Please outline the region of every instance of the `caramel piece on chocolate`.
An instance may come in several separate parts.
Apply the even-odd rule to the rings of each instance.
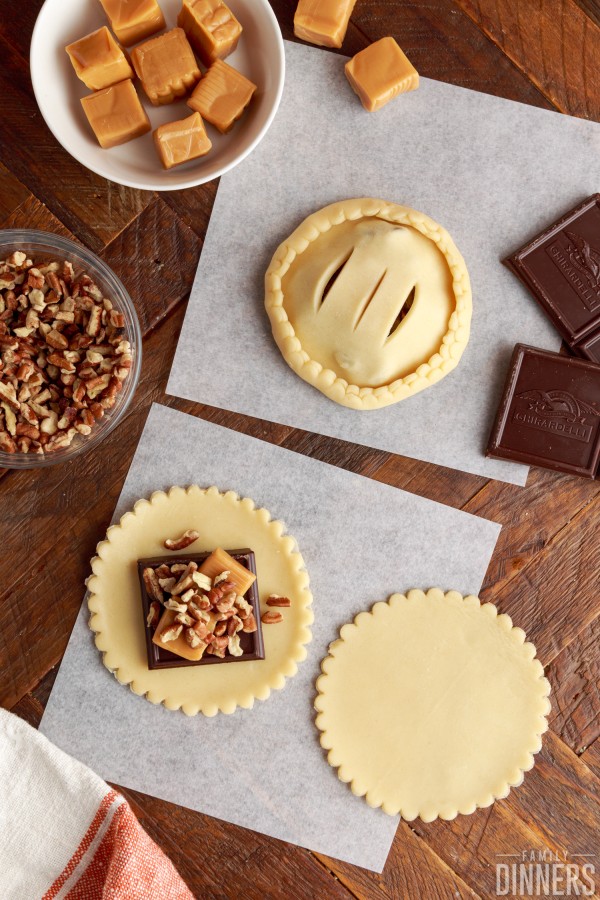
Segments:
[[[125,46],[129,46],[140,41],[165,28],[165,21],[161,10],[156,0],[99,0],[119,41]]]
[[[178,17],[178,25],[185,30],[192,45],[205,65],[208,66],[217,59],[223,59],[235,50],[242,31],[242,27],[225,3],[220,0],[183,0],[183,5]]]
[[[174,28],[166,33],[150,40],[134,48],[131,55],[134,68],[151,103],[156,106],[171,103],[178,97],[182,97],[196,84],[201,74],[192,50],[184,31],[180,28]]]
[[[256,575],[221,548],[216,548],[200,567],[198,571],[214,580],[218,576],[225,571],[230,572],[226,580],[234,585],[233,589],[239,596],[243,596],[249,589],[256,580]]]
[[[236,70],[220,60],[216,60],[201,80],[188,100],[187,105],[194,110],[222,133],[229,131],[236,120],[240,118],[246,108],[249,104],[256,89],[256,85]]]
[[[84,111],[101,147],[108,148],[125,143],[149,131],[151,126],[131,80],[126,80],[85,97],[81,101]]]
[[[103,27],[70,44],[65,48],[78,77],[90,90],[98,91],[124,80],[133,78],[134,73],[123,51],[118,45],[107,27]]]
[[[213,580],[224,571],[230,572],[226,580],[234,585],[232,590],[242,597],[256,580],[256,576],[221,548],[217,548],[200,566],[198,571],[206,575]],[[152,640],[157,646],[162,647],[188,660],[196,661],[202,658],[207,645],[204,641],[197,648],[191,648],[185,639],[183,632],[174,641],[162,642],[161,635],[175,623],[176,611],[165,609],[154,634]],[[211,611],[209,615],[208,629],[211,633],[217,623],[217,615]]]
[[[299,0],[294,19],[294,34],[303,40],[322,46],[338,48],[342,46],[351,14],[355,5],[356,0]]]
[[[360,99],[364,107],[369,111],[378,110],[397,95],[418,88],[419,80],[418,73],[396,42],[393,37],[384,37],[358,53],[344,66],[349,83]]]
[[[165,169],[169,169],[185,162],[204,156],[210,151],[212,144],[208,137],[200,114],[196,112],[184,119],[159,126],[153,133],[153,137],[158,154]]]

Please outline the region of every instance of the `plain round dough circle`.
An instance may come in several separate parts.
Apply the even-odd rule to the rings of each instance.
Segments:
[[[265,276],[265,305],[275,340],[287,364],[304,380],[341,405],[360,410],[374,409],[393,404],[436,383],[457,365],[469,339],[472,305],[470,282],[465,262],[447,231],[428,216],[414,209],[370,197],[336,202],[308,216],[276,250]],[[399,328],[386,340],[387,328],[394,328],[398,299],[408,296],[412,285],[416,287],[414,303]],[[318,304],[329,279],[341,264],[347,265],[322,304]]]
[[[434,589],[393,595],[388,602],[380,602],[341,629],[340,639],[332,644],[317,682],[316,723],[330,764],[338,769],[339,780],[350,782],[353,793],[366,798],[368,804],[411,821],[419,815],[424,821],[453,818],[459,813],[469,813],[507,795],[533,765],[533,755],[541,748],[541,734],[546,731],[550,687],[531,643],[525,643],[525,634],[505,615],[498,615],[493,604],[480,605],[478,598]]]
[[[305,645],[311,640],[310,626],[313,620],[308,575],[294,538],[285,534],[283,522],[272,520],[268,510],[256,508],[254,502],[231,491],[222,494],[216,487],[205,489],[194,486],[187,489],[174,487],[168,493],[155,492],[149,501],[139,500],[132,511],[125,514],[118,525],[109,528],[106,539],[98,545],[96,557],[92,561],[93,574],[88,581],[90,624],[105,665],[124,684],[153,703],[162,703],[169,709],[182,709],[187,715],[204,714],[211,717],[218,712],[233,713],[237,707],[252,708],[255,698],[266,700],[271,691],[284,687],[285,679],[297,673],[297,663],[306,657]],[[138,559],[163,555],[173,558],[215,549],[219,546],[228,549],[250,547],[255,554],[261,604],[272,593],[291,598],[291,606],[283,611],[283,622],[273,625],[263,625],[265,659],[221,665],[148,670],[140,590],[136,564]],[[189,550],[168,554],[162,541],[192,528],[200,532],[200,539]]]

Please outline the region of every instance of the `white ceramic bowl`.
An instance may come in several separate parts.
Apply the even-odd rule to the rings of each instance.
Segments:
[[[207,123],[207,130],[214,147],[207,156],[167,171],[162,168],[150,133],[118,147],[106,150],[99,146],[81,107],[80,98],[90,93],[76,75],[64,48],[68,44],[108,23],[98,0],[46,0],[40,12],[33,32],[30,54],[31,78],[39,108],[48,126],[65,149],[83,165],[107,179],[131,187],[156,191],[181,189],[204,183],[220,176],[243,160],[258,144],[270,126],[279,104],[283,87],[285,68],[284,46],[279,26],[268,0],[228,0],[228,4],[244,28],[237,50],[225,60],[257,84],[258,89],[248,110],[227,135],[221,135]],[[152,107],[137,80],[136,86],[153,128],[192,114],[183,100],[161,107]],[[181,0],[159,0],[168,28],[175,27]]]

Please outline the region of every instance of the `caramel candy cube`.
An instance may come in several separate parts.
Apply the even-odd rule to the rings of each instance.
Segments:
[[[156,645],[191,661],[197,661],[201,659],[208,644],[203,641],[196,648],[192,648],[187,642],[183,630],[179,636],[173,641],[163,642],[161,639],[162,634],[174,624],[177,613],[176,611],[165,609],[153,635],[152,640]],[[210,613],[210,618],[207,624],[208,630],[212,632],[218,620],[216,614]]]
[[[126,80],[80,99],[84,111],[101,147],[108,148],[125,143],[149,131],[151,126],[131,80]]]
[[[200,77],[200,72],[191,47],[182,28],[175,28],[134,48],[131,55],[134,68],[151,103],[156,106],[171,103],[178,97],[184,96],[196,83]]]
[[[232,588],[238,595],[243,596],[249,589],[256,580],[256,575],[231,556],[221,548],[217,548],[202,564],[199,568],[200,572],[213,579],[225,571],[229,572],[227,581],[232,582],[235,587]]]
[[[224,571],[228,571],[227,581],[233,583],[233,589],[238,595],[243,596],[255,581],[257,577],[221,548],[217,548],[200,566],[198,571],[213,579]],[[183,631],[174,641],[162,642],[161,636],[174,622],[177,613],[172,610],[165,609],[155,631],[152,640],[157,646],[162,647],[188,660],[196,661],[202,658],[207,645],[204,641],[196,648],[192,649],[185,639]],[[217,621],[217,617],[214,613],[210,613],[210,619],[207,624],[209,631],[213,631]]]
[[[384,37],[358,53],[345,66],[345,72],[350,84],[359,97],[364,107],[369,111],[378,110],[397,95],[418,88],[419,75],[393,37]]]
[[[97,91],[127,79],[133,78],[134,73],[123,51],[116,42],[107,27],[104,26],[98,30],[70,44],[65,48],[78,77],[90,90]]]
[[[165,28],[165,21],[161,10],[156,0],[100,0],[112,28],[121,44],[128,47],[148,37]]]
[[[208,66],[218,58],[223,59],[235,50],[242,31],[242,26],[222,0],[183,0],[183,5],[178,17],[178,25],[184,29],[192,45],[205,65]]]
[[[226,63],[216,60],[196,87],[187,103],[190,108],[198,112],[210,123],[222,133],[229,131],[237,119],[239,119],[250,102],[257,88],[255,84]]]
[[[168,169],[185,162],[204,156],[210,151],[212,144],[208,137],[200,114],[196,112],[184,119],[159,126],[153,133],[156,148],[164,168]]]
[[[301,39],[322,46],[338,48],[342,46],[348,25],[356,0],[299,0],[294,19],[294,34]]]

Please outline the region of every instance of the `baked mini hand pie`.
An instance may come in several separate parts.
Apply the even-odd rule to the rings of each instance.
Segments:
[[[274,337],[286,361],[298,375],[340,404],[357,409],[371,409],[393,404],[435,383],[456,366],[468,341],[472,303],[467,267],[448,233],[430,218],[409,208],[373,199],[355,199],[335,203],[309,216],[277,250],[266,273],[266,305]]]

